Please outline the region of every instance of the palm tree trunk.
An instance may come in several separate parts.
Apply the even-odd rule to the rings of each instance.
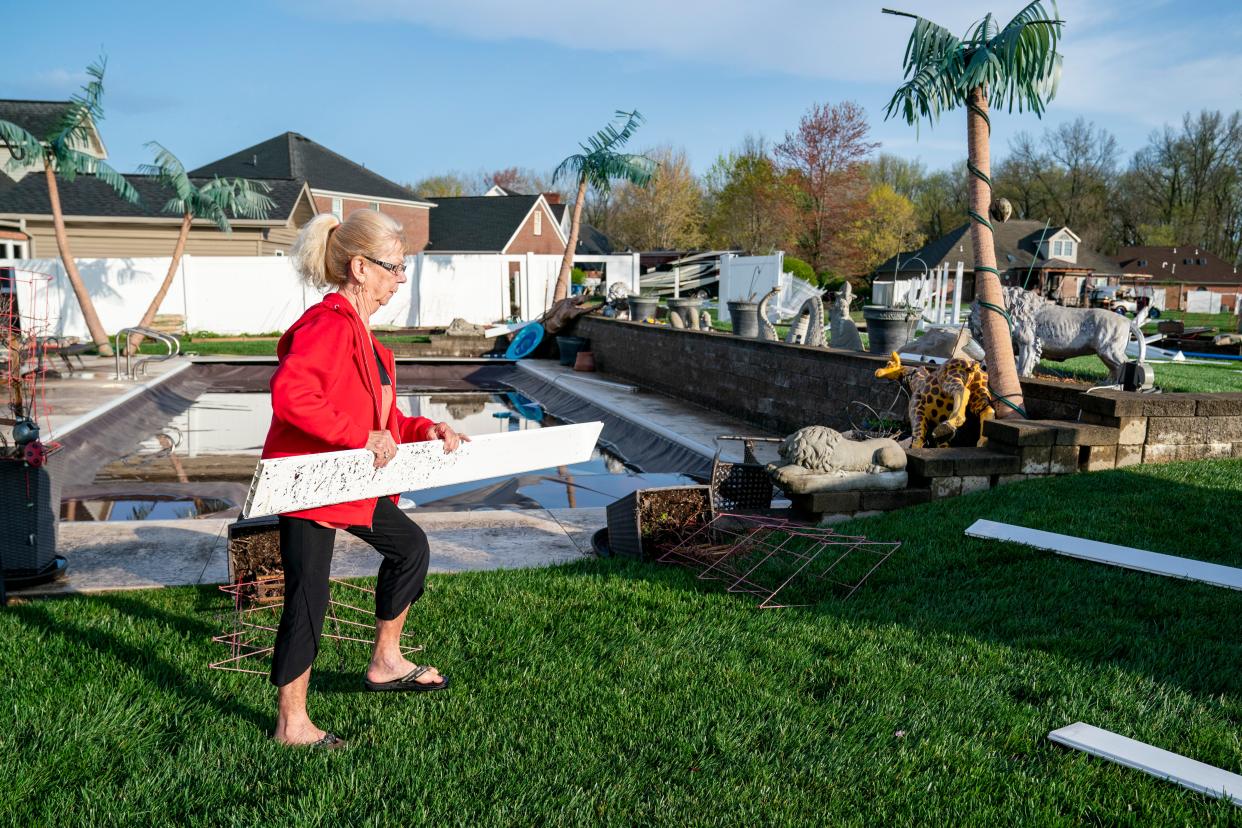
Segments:
[[[169,268],[163,281],[155,296],[139,322],[137,327],[149,327],[152,323],[155,316],[171,285],[184,250],[193,219],[192,213],[186,212],[184,216]],[[142,334],[130,334],[127,345],[127,354],[131,355],[137,352],[139,346],[144,338]]]
[[[554,301],[560,301],[568,296],[573,259],[579,235],[581,218],[587,183],[586,177],[582,176],[580,180],[577,195],[572,213],[570,232],[565,252],[559,273],[554,294]]]
[[[66,273],[77,299],[90,335],[97,347],[99,355],[106,357],[114,355],[108,340],[107,335],[95,310],[88,292],[82,280],[69,246],[62,213],[55,173],[51,160],[45,157],[45,173],[53,219],[54,234]]]
[[[968,163],[972,170],[968,175],[971,217],[971,238],[975,254],[975,294],[981,305],[982,344],[986,354],[988,378],[997,418],[1024,414],[1022,392],[1017,373],[1010,332],[1006,318],[986,305],[1004,309],[1005,303],[1000,279],[997,270],[993,233],[988,221],[991,196],[990,171],[989,125],[987,119],[988,101],[983,87],[977,87],[969,93],[967,109],[968,149]]]

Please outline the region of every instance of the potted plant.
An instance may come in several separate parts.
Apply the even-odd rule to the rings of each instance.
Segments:
[[[612,554],[632,557],[642,560],[650,560],[679,543],[711,520],[711,487],[706,485],[693,485],[644,489],[638,490],[615,501],[607,507],[608,538]]]
[[[900,302],[893,305],[864,305],[863,312],[868,338],[868,351],[875,354],[886,355],[899,350],[914,337],[916,327],[921,315],[921,309],[912,306],[907,302]]]
[[[642,321],[655,318],[659,301],[655,297],[636,295],[630,295],[628,300],[630,319],[634,321]]]
[[[755,299],[755,294],[751,293],[746,300],[727,301],[731,323],[732,330],[735,335],[745,338],[755,339],[759,338],[759,306]]]

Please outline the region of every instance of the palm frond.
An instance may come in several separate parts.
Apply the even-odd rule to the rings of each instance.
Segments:
[[[564,178],[571,178],[576,182],[581,178],[585,169],[586,169],[588,156],[584,154],[574,154],[564,159],[553,172],[553,181],[556,182],[560,181]]]
[[[242,178],[236,178],[231,181],[231,194],[228,208],[236,217],[254,219],[264,219],[275,206],[275,202],[265,194],[271,191],[270,185],[261,181],[254,181]]]
[[[133,205],[141,202],[139,194],[124,176],[105,162],[75,150],[66,148],[61,155],[57,157],[57,174],[69,182],[74,181],[77,175],[92,176],[102,181],[114,190],[122,198]]]
[[[1025,7],[987,44],[987,48],[1000,64],[1001,81],[989,88],[989,96],[995,106],[1005,103],[1011,112],[1016,104],[1019,111],[1027,109],[1041,116],[1048,102],[1054,97],[1059,83],[1063,56],[1057,51],[1063,22],[1057,18],[1058,11],[1055,0],[1050,0],[1051,16],[1041,0],[1036,0]]]
[[[9,152],[11,157],[7,164],[9,169],[17,169],[25,166],[42,156],[43,147],[38,138],[23,128],[8,121],[0,120],[0,142]]]
[[[903,57],[904,76],[907,80],[896,91],[886,107],[886,119],[899,112],[910,123],[917,123],[920,117],[936,121],[941,111],[950,109],[964,100],[965,94],[959,81],[965,67],[966,49],[962,41],[942,26],[914,14],[885,9],[884,13],[913,18],[915,23]]]
[[[588,154],[596,152],[611,151],[618,149],[628,142],[638,127],[643,123],[644,119],[637,110],[630,112],[618,110],[615,114],[616,119],[620,122],[623,118],[625,122],[618,125],[609,124],[588,139],[582,147]]]
[[[193,205],[196,189],[188,176],[182,163],[174,154],[157,142],[152,141],[145,144],[147,148],[155,150],[155,165],[145,164],[140,166],[139,170],[141,174],[154,176],[163,184],[174,191],[176,199],[184,205]],[[184,208],[173,211],[164,211],[184,214]]]
[[[72,143],[84,144],[89,138],[88,123],[103,121],[103,115],[101,102],[103,93],[103,80],[107,61],[106,56],[101,55],[87,67],[87,73],[91,79],[71,99],[52,134],[46,137],[58,157],[63,148],[69,148]]]

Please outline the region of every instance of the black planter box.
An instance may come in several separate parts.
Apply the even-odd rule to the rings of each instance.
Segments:
[[[45,570],[54,562],[61,495],[60,479],[54,471],[54,458],[42,467],[30,466],[23,461],[5,458],[0,460],[0,564],[6,574],[27,575]]]
[[[643,529],[640,513],[640,502],[647,497],[658,497],[660,492],[689,491],[701,493],[702,499],[701,518],[704,524],[712,518],[711,486],[699,485],[640,489],[613,502],[606,508],[609,545],[613,555],[627,556],[642,560],[654,557],[651,549],[643,550]]]

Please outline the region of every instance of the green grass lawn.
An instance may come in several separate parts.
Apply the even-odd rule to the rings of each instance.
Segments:
[[[1242,566],[1242,549],[1232,512],[1242,485],[1242,461],[1206,461],[1034,481],[845,524],[840,530],[904,544],[851,600],[766,612],[674,568],[595,558],[551,569],[434,576],[411,619],[426,656],[455,682],[445,693],[416,695],[359,693],[366,651],[324,648],[312,686],[311,714],[352,743],[347,750],[320,755],[271,744],[273,692],[262,677],[206,670],[224,649],[208,643],[228,602],[212,589],[182,588],[24,602],[0,612],[0,814],[12,825],[209,824],[245,825],[822,824],[912,825],[1237,824],[1236,807],[1051,744],[1047,731],[1081,720],[1235,771],[1242,767],[1241,593],[1069,559],[1015,545],[963,538],[963,530],[979,516]]]
[[[1197,393],[1220,392],[1242,392],[1242,361],[1221,362],[1211,365],[1198,364],[1162,363],[1151,365],[1155,373],[1155,385],[1167,392],[1190,392]],[[1042,359],[1037,375],[1049,375],[1074,378],[1086,381],[1103,383],[1108,381],[1109,371],[1097,356],[1082,356],[1059,362]]]
[[[1214,314],[1192,313],[1176,310],[1162,311],[1159,319],[1151,320],[1144,325],[1144,330],[1150,333],[1155,333],[1159,322],[1170,320],[1180,320],[1188,327],[1211,327],[1223,332],[1232,332],[1238,330],[1238,317],[1229,313]]]

